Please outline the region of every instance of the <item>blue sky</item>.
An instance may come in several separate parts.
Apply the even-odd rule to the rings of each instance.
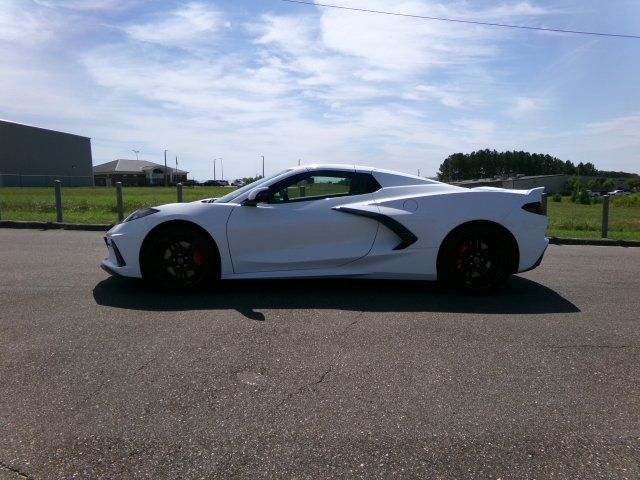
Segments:
[[[358,163],[432,176],[448,154],[485,148],[528,150],[578,162],[594,162],[599,169],[640,172],[640,40],[568,35],[466,25],[352,12],[269,0],[185,1],[115,0],[1,0],[0,5],[0,118],[92,137],[94,165],[118,158],[136,158],[132,150],[140,150],[140,158],[162,162],[164,148],[198,179],[213,178],[213,158],[223,158],[225,179],[253,175],[261,171],[261,154],[266,157],[266,174],[299,163]],[[512,1],[332,0],[333,4],[403,13],[581,30],[639,34],[640,2],[636,0]]]

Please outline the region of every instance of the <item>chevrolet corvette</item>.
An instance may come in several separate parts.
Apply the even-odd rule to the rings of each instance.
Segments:
[[[540,200],[544,189],[514,190],[489,187],[463,188],[408,174],[368,167],[326,164],[291,168],[232,191],[221,198],[171,204],[137,210],[107,232],[105,239],[109,254],[102,262],[102,268],[113,275],[145,279],[160,287],[175,290],[195,289],[220,279],[351,277],[437,280],[464,292],[487,292],[503,284],[511,274],[531,270],[540,264],[548,243],[546,236],[547,220]]]

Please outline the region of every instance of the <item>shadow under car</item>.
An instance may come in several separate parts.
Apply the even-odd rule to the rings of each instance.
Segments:
[[[372,312],[439,312],[493,314],[543,314],[580,312],[579,308],[556,292],[540,284],[522,277],[514,276],[501,289],[486,295],[467,295],[445,289],[436,282],[416,281],[349,279],[271,280],[234,280],[222,281],[207,290],[190,293],[170,293],[156,289],[139,280],[110,277],[97,284],[92,291],[97,304],[118,308],[149,311],[176,311],[232,309],[253,320],[264,320],[264,315],[256,310],[265,309],[329,309]]]

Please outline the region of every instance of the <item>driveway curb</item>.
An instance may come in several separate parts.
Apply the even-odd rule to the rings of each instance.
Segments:
[[[28,221],[21,221],[5,220],[0,222],[0,228],[28,229],[51,230],[57,229],[87,231],[107,231],[114,225],[100,224],[82,224],[64,223],[50,222]]]
[[[49,222],[27,221],[20,221],[6,220],[0,222],[0,228],[32,229],[47,230],[60,229],[67,230],[90,231],[108,231],[114,224],[80,224]],[[607,239],[589,239],[569,238],[549,237],[549,243],[556,245],[576,245],[607,246],[640,247],[640,241]]]
[[[549,237],[549,243],[557,245],[579,245],[602,246],[610,246],[633,247],[640,247],[640,241],[607,239],[591,239],[567,238]]]

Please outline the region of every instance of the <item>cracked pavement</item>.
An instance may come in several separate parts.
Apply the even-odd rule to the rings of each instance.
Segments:
[[[100,233],[0,229],[0,479],[125,478],[604,478],[638,478],[640,474],[640,300],[640,248],[551,246],[540,268],[513,278],[503,291],[489,296],[464,296],[441,290],[435,283],[346,280],[225,282],[214,292],[175,296],[156,292],[135,281],[110,278],[97,267],[105,252]]]

